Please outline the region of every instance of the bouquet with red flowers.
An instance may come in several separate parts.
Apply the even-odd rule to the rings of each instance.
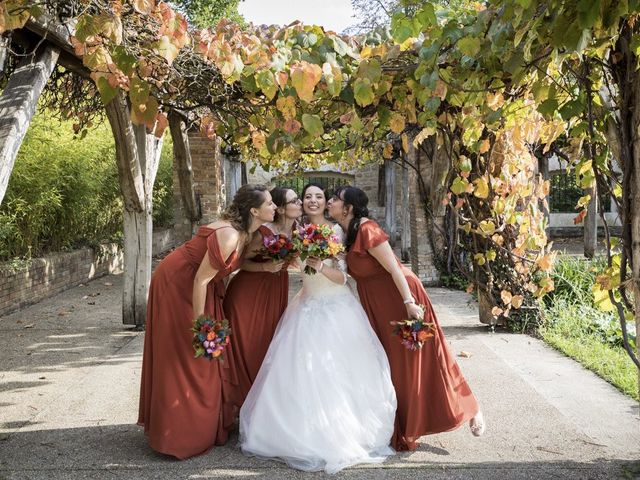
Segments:
[[[231,332],[228,320],[215,320],[208,316],[202,315],[194,320],[194,324],[191,330],[194,334],[192,344],[195,351],[195,358],[203,357],[209,360],[214,358],[223,359],[223,353],[226,347],[229,343],[229,336]]]
[[[263,237],[263,247],[261,248],[260,253],[263,257],[270,258],[274,261],[290,261],[298,254],[294,244],[288,236],[283,233],[276,235],[271,235]]]
[[[409,350],[414,351],[421,349],[424,344],[427,340],[435,335],[435,325],[431,322],[425,322],[424,319],[418,319],[413,318],[390,323],[395,326],[393,333],[399,336],[403,346]],[[423,305],[419,305],[424,312],[425,308]]]
[[[327,225],[306,224],[301,226],[293,232],[293,243],[300,254],[300,259],[304,261],[308,257],[315,257],[324,260],[344,251],[344,246],[339,241],[333,231],[331,226]],[[316,273],[315,269],[307,265],[304,269],[304,273],[311,275]]]

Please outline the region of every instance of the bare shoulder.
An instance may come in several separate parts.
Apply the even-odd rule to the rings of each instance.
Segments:
[[[236,250],[240,237],[240,233],[234,228],[229,225],[221,225],[211,228],[216,228],[215,234],[221,252],[225,258],[229,255]],[[220,228],[224,226],[225,227],[227,226],[231,228]]]

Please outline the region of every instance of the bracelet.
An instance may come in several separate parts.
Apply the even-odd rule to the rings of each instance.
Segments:
[[[410,298],[403,301],[403,302],[405,305],[410,304],[415,304],[415,301],[413,297],[410,297]]]

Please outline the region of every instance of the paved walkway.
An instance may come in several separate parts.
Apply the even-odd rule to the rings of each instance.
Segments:
[[[236,446],[237,438],[203,456],[179,463],[150,451],[140,427],[135,426],[143,339],[143,333],[124,328],[121,323],[121,276],[109,276],[72,289],[19,312],[0,318],[0,479],[150,479],[275,478],[312,479],[329,476],[296,472],[278,463],[245,458]],[[489,332],[477,323],[477,311],[466,294],[442,289],[428,290],[454,352],[469,351],[472,357],[457,359],[484,409],[488,430],[483,438],[473,438],[465,426],[458,431],[426,437],[417,452],[399,454],[378,466],[361,466],[346,470],[333,478],[358,479],[530,479],[549,478],[586,479],[640,478],[640,424],[638,404],[586,370],[529,336]],[[292,291],[299,288],[299,279],[292,280]]]

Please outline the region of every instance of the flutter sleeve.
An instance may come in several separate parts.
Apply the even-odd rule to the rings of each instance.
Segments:
[[[226,261],[222,257],[216,233],[214,230],[207,238],[207,248],[208,258],[210,263],[213,268],[219,271],[225,269],[226,265]]]
[[[389,237],[375,221],[370,220],[361,224],[358,230],[356,241],[361,251],[366,251],[379,245],[389,240]]]

